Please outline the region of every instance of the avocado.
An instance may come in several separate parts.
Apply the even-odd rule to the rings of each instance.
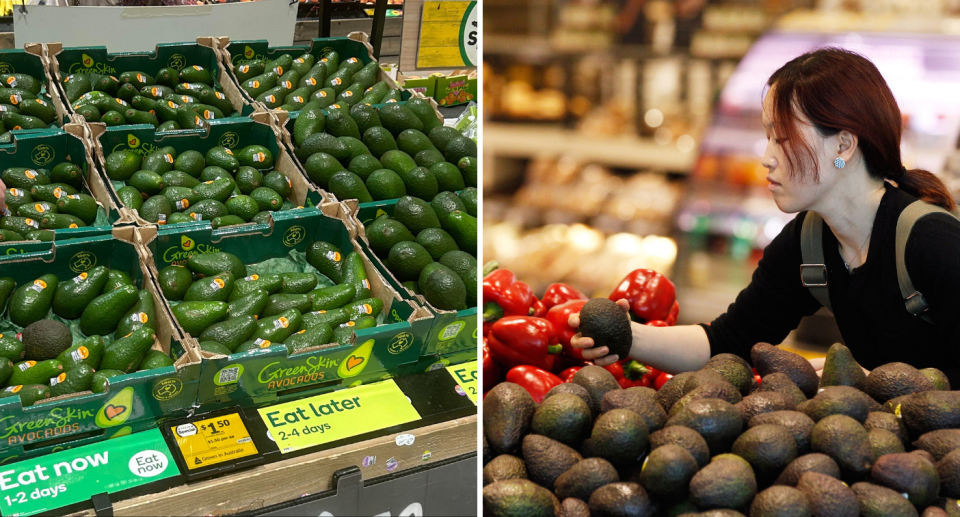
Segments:
[[[287,349],[289,354],[294,354],[302,350],[313,347],[327,344],[333,341],[333,332],[329,324],[322,324],[302,329],[288,338],[283,343]]]
[[[863,517],[917,517],[918,513],[911,503],[898,492],[885,487],[866,482],[852,484],[851,489],[856,495],[859,506],[859,515]]]
[[[10,299],[9,306],[9,315],[12,322],[17,325],[25,327],[46,317],[51,307],[53,297],[58,286],[57,276],[52,274],[46,274],[31,282],[21,286],[15,290]]]
[[[903,443],[892,433],[884,429],[873,429],[868,431],[868,435],[873,453],[874,462],[883,455],[901,453],[905,452]]]
[[[90,390],[94,374],[94,370],[89,365],[81,364],[76,367],[68,371],[63,372],[54,378],[50,379],[50,383],[51,387],[50,391],[51,397],[55,397]]]
[[[554,396],[561,394],[568,394],[576,396],[589,406],[591,401],[589,393],[581,386],[571,383],[562,383],[550,389],[544,396],[541,402],[545,401]]]
[[[344,265],[343,256],[338,248],[332,244],[324,241],[315,241],[307,248],[306,255],[307,262],[325,276],[334,282],[339,284],[343,279],[343,267]]]
[[[424,267],[419,276],[418,285],[423,296],[432,307],[442,310],[458,311],[467,309],[467,290],[462,278],[445,265],[434,262]],[[404,245],[420,246],[415,243],[398,243],[394,248]],[[392,259],[391,264],[398,265],[398,260]]]
[[[19,340],[14,338],[13,335],[8,335],[0,334],[0,357],[8,359],[14,362],[18,362],[24,358],[25,352],[23,343]]]
[[[51,378],[54,378],[63,372],[63,367],[61,362],[55,359],[40,361],[27,360],[14,364],[13,372],[8,381],[9,385],[49,384]]]
[[[935,465],[915,455],[901,452],[880,456],[875,462],[870,473],[872,482],[889,488],[900,494],[905,494],[910,502],[919,509],[934,503],[940,491],[940,480]]]
[[[555,492],[560,499],[574,498],[584,501],[588,500],[595,490],[605,485],[620,481],[619,475],[615,467],[607,461],[601,458],[589,458],[579,462],[558,477],[555,482]]]
[[[530,434],[522,438],[522,455],[527,468],[530,480],[548,489],[553,490],[556,479],[563,473],[583,459],[576,450],[556,441],[540,435]]]
[[[835,386],[849,386],[861,390],[865,390],[867,376],[853,357],[848,347],[837,342],[829,348],[822,372],[820,382],[820,387]]]
[[[948,453],[960,447],[960,429],[942,429],[923,434],[917,441],[913,442],[913,446],[931,453],[937,462],[942,459]]]
[[[499,455],[482,468],[483,486],[509,479],[528,479],[527,471],[522,459],[511,455]]]
[[[825,454],[817,453],[812,453],[798,457],[785,468],[774,483],[776,485],[797,486],[803,474],[807,472],[813,472],[835,478],[839,480],[841,475],[840,468],[834,460]]]
[[[941,494],[947,497],[954,498],[960,498],[960,450],[955,449],[941,458],[936,464],[936,468],[938,473],[941,485]]]
[[[375,126],[367,129],[364,133],[361,141],[366,145],[373,156],[379,159],[385,154],[390,151],[397,151],[398,147],[395,139],[391,132],[385,128],[380,126]]]
[[[960,392],[954,391],[926,391],[908,396],[898,405],[900,409],[899,413],[907,427],[911,432],[919,435],[939,429],[960,428]]]
[[[737,388],[742,396],[746,396],[750,394],[753,378],[753,373],[751,369],[740,362],[729,360],[717,360],[711,359],[703,368],[703,370],[709,370],[717,372],[723,376],[725,380]]]
[[[248,339],[264,339],[276,343],[282,343],[293,334],[301,329],[302,325],[302,314],[295,309],[291,309],[279,315],[269,317],[259,321],[253,335]]]
[[[97,370],[105,348],[104,339],[100,336],[91,336],[78,342],[60,354],[57,358],[63,366],[66,372],[81,364],[85,364]]]
[[[174,301],[181,301],[193,282],[192,274],[190,270],[183,266],[176,265],[172,265],[166,267],[159,271],[158,278],[162,293],[167,300]]]
[[[651,450],[667,445],[676,445],[681,447],[691,454],[697,462],[700,467],[706,466],[710,459],[710,452],[707,443],[701,435],[692,429],[681,426],[669,426],[650,434],[649,439]]]
[[[353,285],[345,284],[341,284],[323,288],[317,289],[309,293],[312,305],[311,310],[315,311],[336,309],[344,306],[351,302],[355,296],[355,289]]]
[[[837,462],[844,476],[856,477],[865,475],[869,471],[873,461],[873,453],[867,432],[859,422],[846,415],[832,415],[821,420],[814,426],[811,436],[812,451],[827,454]]]
[[[231,272],[234,278],[239,280],[247,276],[246,266],[237,256],[229,253],[221,252],[209,253],[194,255],[189,258],[187,262],[187,268],[200,276],[213,276],[225,271]]]
[[[0,392],[0,399],[10,397],[19,397],[22,406],[27,407],[32,405],[38,401],[50,398],[50,388],[44,384],[16,385],[11,384]]]
[[[623,390],[615,390],[609,391],[602,397],[600,411],[604,413],[613,409],[626,409],[634,412],[642,417],[649,432],[655,432],[662,428],[667,419],[666,412],[656,402],[653,396],[644,394],[645,389],[637,386]],[[580,386],[570,383],[566,383],[563,385]],[[589,393],[585,394],[589,397]]]
[[[427,228],[440,228],[441,226],[437,215],[431,206],[421,199],[415,198],[408,195],[400,198],[395,207],[394,218],[401,223],[415,235]]]
[[[784,428],[792,434],[796,443],[797,455],[807,454],[810,450],[810,438],[815,422],[805,414],[797,411],[775,411],[755,416],[748,421],[748,426],[752,428],[761,425],[766,425],[771,424]]]
[[[493,517],[510,517],[514,516],[535,517],[551,517],[559,515],[560,505],[556,497],[548,490],[528,480],[522,479],[510,479],[493,483],[483,487],[482,493],[483,503],[483,515]]]
[[[177,322],[186,332],[193,336],[198,336],[208,327],[226,318],[228,305],[226,303],[217,301],[208,301],[204,302],[182,302],[170,308]]]
[[[318,285],[318,277],[312,273],[302,273],[291,272],[287,273],[281,273],[282,282],[282,286],[281,290],[283,294],[293,295],[294,294],[305,294],[313,290]]]
[[[105,159],[105,170],[109,179],[116,181],[128,181],[134,173],[142,169],[142,156],[130,150],[120,150],[112,153]]]
[[[597,366],[589,365],[579,370],[570,381],[585,388],[590,395],[591,399],[590,410],[595,415],[600,414],[601,402],[607,392],[620,389],[619,385],[611,373],[605,369]]]
[[[738,411],[734,406],[725,401],[717,399],[700,399],[690,403],[667,421],[667,426],[678,425],[688,427],[701,434],[707,443],[712,455],[728,452],[733,443],[741,433],[743,425]]]
[[[23,330],[20,338],[24,344],[25,356],[33,360],[42,361],[50,359],[55,359],[64,351],[71,347],[73,338],[69,328],[64,324],[55,320],[39,320],[27,326]]]
[[[866,393],[879,402],[883,403],[894,398],[934,389],[932,382],[917,369],[905,363],[894,362],[882,365],[872,370],[866,381]]]
[[[734,405],[744,422],[749,422],[754,416],[775,411],[788,410],[794,410],[796,407],[786,396],[778,392],[762,392],[758,391],[746,397],[740,402]]]
[[[770,484],[797,456],[796,440],[790,431],[782,427],[771,424],[762,424],[748,429],[733,443],[732,452],[746,459],[751,465],[761,485]]]
[[[828,386],[815,396],[805,408],[804,412],[814,420],[818,421],[830,415],[839,414],[847,415],[861,423],[865,421],[869,412],[869,406],[866,396],[858,389],[848,386]]]
[[[104,352],[100,365],[101,369],[109,369],[118,370],[129,373],[135,370],[154,343],[156,338],[155,331],[148,327],[144,326],[123,337],[109,344]]]
[[[694,475],[689,485],[691,500],[702,510],[717,508],[744,509],[752,501],[757,491],[757,482],[753,471],[748,462],[725,458],[714,460]]]
[[[224,271],[216,275],[202,278],[192,283],[184,295],[184,301],[215,301],[226,302],[233,289],[234,277],[230,271]]]
[[[717,399],[724,400],[732,404],[738,403],[743,399],[736,387],[725,381],[720,382],[708,382],[699,386],[685,395],[674,404],[667,416],[668,419],[683,409],[686,405],[695,400],[704,399]]]
[[[777,392],[783,394],[792,403],[796,405],[804,402],[808,399],[791,380],[788,376],[782,373],[772,373],[763,378],[760,387],[757,391],[764,392]]]
[[[675,402],[681,398],[685,393],[684,388],[686,382],[695,374],[692,372],[685,372],[676,375],[669,379],[657,392],[655,399],[665,411],[669,411]]]
[[[493,450],[500,454],[515,454],[520,452],[520,445],[523,438],[530,430],[534,413],[536,409],[536,403],[525,389],[514,383],[505,382],[499,384],[489,391],[483,400],[482,425],[483,432]]]
[[[643,419],[634,412],[623,409],[614,409],[600,415],[594,423],[590,437],[584,444],[584,450],[589,452],[589,456],[599,456],[618,466],[626,466],[636,463],[646,449],[648,444],[649,434]]]
[[[652,497],[658,500],[669,501],[680,501],[688,496],[689,482],[699,469],[698,461],[683,447],[673,444],[666,444],[652,450],[645,460],[639,478],[640,482]]]
[[[139,301],[135,306],[126,313],[118,326],[116,333],[119,336],[124,336],[132,332],[138,328],[146,326],[152,329],[156,330],[156,311],[153,296],[148,290],[141,290],[138,294]]]
[[[796,488],[785,486],[773,486],[757,494],[750,507],[749,516],[754,517],[808,517],[812,515],[812,506],[806,495]]]
[[[868,432],[872,429],[884,429],[893,433],[905,445],[909,443],[909,436],[906,427],[901,418],[890,413],[875,411],[871,411],[864,423],[864,427]],[[923,441],[923,436],[921,436],[921,441],[913,443],[916,447],[927,450],[927,447],[922,446],[928,442]],[[960,447],[960,432],[956,438],[957,446]]]
[[[5,357],[0,357],[0,386],[4,386],[7,384],[7,380],[9,379],[13,372],[13,362]]]
[[[531,432],[548,437],[572,447],[579,447],[582,442],[590,433],[592,417],[588,405],[577,396],[568,394],[559,394],[541,403],[534,413]]]
[[[228,307],[228,313],[231,318],[243,316],[258,316],[266,306],[270,295],[266,290],[256,290],[246,296],[230,301]]]
[[[255,274],[244,277],[236,277],[234,289],[229,296],[228,301],[233,301],[246,296],[260,290],[264,290],[269,294],[273,294],[279,292],[282,287],[282,277],[278,274],[271,274],[261,275]]]
[[[751,349],[751,358],[756,369],[761,378],[769,374],[778,372],[786,374],[808,398],[816,395],[819,385],[819,378],[810,362],[799,355],[779,348],[766,343],[759,343]]]
[[[582,336],[592,338],[596,346],[606,346],[609,350],[609,354],[614,355],[621,359],[627,359],[632,345],[632,332],[630,318],[615,302],[605,298],[596,298],[587,302],[582,308],[580,314],[580,331]]]
[[[199,344],[202,351],[207,352],[218,355],[228,356],[231,355],[230,349],[219,343],[214,341],[203,341],[199,343]]]
[[[165,224],[170,215],[173,213],[173,206],[167,197],[157,195],[145,200],[139,210],[140,217],[147,221],[152,223]]]
[[[309,295],[305,294],[276,294],[270,296],[266,305],[260,314],[265,317],[281,314],[291,309],[295,309],[301,313],[309,312],[312,308],[312,301]]]
[[[393,136],[397,137],[404,131],[408,129],[414,129],[421,132],[425,129],[422,121],[408,108],[398,103],[392,103],[381,107],[378,111],[378,115],[384,128],[388,129]]]
[[[116,331],[121,320],[139,301],[138,290],[131,285],[124,284],[111,291],[99,296],[89,303],[83,311],[80,318],[80,327],[85,335],[109,335]]]
[[[370,297],[370,282],[367,276],[364,260],[358,252],[349,252],[344,260],[343,278],[341,283],[350,284],[354,286],[356,292],[354,300],[362,300]]]
[[[239,345],[249,339],[257,327],[257,318],[251,314],[246,316],[233,316],[229,319],[212,325],[202,332],[198,338],[199,341],[216,341],[232,351],[236,350]]]

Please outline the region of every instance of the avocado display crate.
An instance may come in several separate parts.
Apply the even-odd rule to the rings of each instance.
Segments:
[[[106,175],[105,162],[110,153],[121,150],[131,150],[143,156],[166,146],[173,146],[178,153],[195,150],[205,154],[211,147],[222,146],[233,151],[254,144],[266,147],[274,155],[275,169],[286,176],[291,186],[290,200],[299,206],[317,205],[332,200],[325,193],[313,187],[299,169],[293,157],[280,142],[280,137],[271,122],[273,114],[257,113],[250,117],[215,120],[210,122],[208,129],[187,130],[172,132],[156,132],[151,125],[125,126],[107,128],[101,123],[89,123],[93,135],[94,149],[98,167],[103,172],[103,180],[122,216],[121,224],[131,224],[139,226],[151,226],[156,224],[141,218],[135,210],[122,206],[117,195],[117,186],[123,183],[111,181]],[[198,224],[210,227],[210,221],[204,221]],[[274,212],[275,216],[283,212]]]
[[[414,294],[401,285],[400,281],[393,275],[380,258],[376,256],[370,248],[365,231],[366,225],[378,217],[385,215],[392,217],[397,200],[392,200],[358,204],[354,200],[349,203],[351,218],[358,231],[357,241],[378,270],[387,280],[390,286],[401,294],[405,299],[412,300],[428,309],[435,315],[434,324],[427,339],[422,355],[431,363],[440,360],[440,356],[447,356],[466,351],[476,357],[478,338],[479,315],[476,307],[458,311],[448,311],[435,308],[420,295]]]
[[[68,108],[48,69],[45,45],[35,43],[25,45],[24,50],[14,49],[8,49],[0,50],[0,75],[11,74],[27,74],[43,82],[41,94],[45,94],[49,97],[56,112],[55,122],[60,125],[70,121],[64,118],[68,115]],[[17,131],[30,132],[43,131],[43,129],[26,129]]]
[[[331,242],[345,252],[358,251],[363,259],[372,295],[384,302],[383,314],[387,320],[376,327],[357,331],[352,345],[327,344],[290,354],[284,345],[278,344],[264,349],[225,356],[204,352],[198,401],[205,410],[229,405],[256,406],[356,385],[358,380],[381,379],[394,376],[406,370],[408,365],[418,361],[421,349],[433,324],[433,314],[411,301],[405,300],[389,286],[360,248],[355,239],[356,229],[342,221],[344,207],[335,202],[322,206],[324,212],[310,207],[274,219],[273,225],[239,226],[214,230],[210,228],[153,227],[139,228],[138,232],[153,275],[169,265],[185,263],[190,256],[218,251],[234,254],[247,264],[259,263],[268,259],[289,257],[291,251],[304,252],[313,241]],[[163,304],[167,311],[171,311],[169,303]],[[184,333],[188,341],[196,341]]]
[[[72,116],[76,116],[76,107],[70,104],[62,82],[64,77],[74,73],[86,74],[90,73],[117,76],[124,72],[138,71],[155,76],[163,68],[173,68],[179,71],[191,66],[200,66],[209,71],[213,78],[214,86],[220,88],[235,110],[233,116],[246,116],[253,112],[253,108],[245,105],[234,88],[228,88],[232,83],[222,66],[215,48],[219,41],[229,41],[225,38],[199,37],[195,43],[188,42],[180,43],[158,44],[155,51],[120,53],[108,53],[106,47],[73,47],[63,48],[58,44],[49,45],[49,62],[51,79],[55,81],[61,98],[68,113]]]
[[[270,47],[266,40],[223,42],[218,49],[223,63],[232,81],[237,94],[242,98],[245,105],[254,107],[259,111],[268,111],[267,107],[253,98],[239,86],[243,83],[237,79],[236,67],[255,60],[271,60],[283,54],[290,53],[294,58],[309,52],[318,61],[322,58],[323,54],[332,50],[337,52],[342,60],[353,57],[357,58],[365,65],[374,60],[372,47],[368,42],[366,34],[356,32],[351,34],[346,38],[314,38],[310,45],[283,47]],[[378,72],[378,81],[384,81],[390,89],[401,89],[401,103],[410,98],[412,94],[401,87],[381,69]]]
[[[105,392],[96,394],[89,391],[42,400],[27,407],[22,406],[19,395],[0,399],[0,462],[12,461],[156,427],[161,420],[184,416],[196,401],[201,370],[199,351],[190,343],[184,341],[167,312],[157,309],[155,348],[176,356],[175,365],[112,377]],[[45,274],[54,274],[65,280],[102,265],[126,273],[136,285],[152,294],[157,308],[162,307],[163,298],[155,281],[148,271],[145,258],[136,243],[135,228],[115,228],[113,234],[75,239],[64,242],[47,242],[47,250],[12,256],[0,256],[0,276],[13,278],[20,285],[31,282]]]
[[[86,126],[76,123],[67,123],[62,130],[57,128],[34,132],[15,132],[11,144],[0,144],[0,172],[9,168],[26,168],[40,174],[36,169],[50,169],[62,162],[69,161],[81,169],[83,173],[82,185],[97,202],[97,217],[91,226],[55,230],[55,241],[108,234],[113,224],[122,218],[117,204],[97,170],[89,145],[89,132]],[[0,241],[0,254],[6,255],[51,249],[49,242],[33,241]],[[8,201],[15,192],[11,187],[7,193]],[[43,211],[43,205],[37,211]]]

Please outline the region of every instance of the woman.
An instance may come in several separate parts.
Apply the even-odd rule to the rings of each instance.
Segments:
[[[781,212],[800,213],[767,247],[750,283],[724,313],[711,324],[662,328],[633,324],[632,358],[672,373],[700,369],[713,354],[734,353],[749,360],[751,347],[758,342],[780,343],[799,322],[825,305],[831,306],[844,340],[861,366],[869,370],[888,362],[905,362],[918,368],[935,367],[945,372],[954,386],[960,386],[960,221],[942,209],[917,220],[905,244],[906,271],[919,295],[906,300],[899,284],[896,265],[896,230],[900,213],[917,199],[944,209],[953,212],[956,207],[944,184],[928,171],[906,169],[901,165],[900,144],[902,118],[894,97],[877,68],[863,56],[845,50],[828,48],[807,53],[787,63],[769,78],[763,104],[763,121],[768,141],[762,161],[773,198]],[[806,266],[801,280],[801,264],[812,263],[802,248],[802,229],[808,210],[822,217],[822,260],[826,267]],[[602,346],[583,351],[584,357],[604,366],[618,359]],[[572,342],[576,348],[591,348],[594,341],[578,335]],[[572,316],[569,324],[579,326],[578,315]],[[925,300],[927,311],[915,304]],[[822,369],[822,358],[814,366]]]

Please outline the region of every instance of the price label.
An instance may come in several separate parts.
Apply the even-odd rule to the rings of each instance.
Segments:
[[[188,469],[192,470],[257,454],[258,452],[239,414],[234,413],[171,427]]]
[[[472,362],[454,366],[447,367],[446,369],[454,378],[462,392],[461,394],[466,396],[477,406],[478,379],[477,366],[477,360]]]

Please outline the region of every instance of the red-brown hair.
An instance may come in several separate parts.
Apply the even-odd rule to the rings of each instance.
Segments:
[[[893,181],[904,191],[920,199],[952,211],[956,205],[944,183],[929,171],[917,169],[907,171],[901,163],[900,142],[903,128],[900,110],[890,89],[874,64],[859,54],[839,48],[822,48],[796,57],[772,74],[767,83],[773,96],[772,122],[775,134],[782,142],[791,174],[813,174],[814,182],[819,180],[814,152],[809,143],[804,141],[797,125],[797,111],[803,113],[822,137],[829,137],[845,130],[855,134],[868,171],[872,175]]]

